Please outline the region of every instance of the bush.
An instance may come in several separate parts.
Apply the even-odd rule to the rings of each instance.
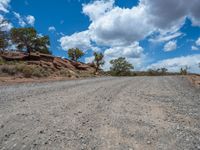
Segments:
[[[29,78],[32,76],[32,68],[27,66],[22,69],[22,74],[23,72],[24,77]]]
[[[60,73],[61,76],[67,77],[71,77],[71,75],[68,70],[61,70]]]
[[[1,56],[0,58],[0,65],[6,64],[5,63],[5,62]]]
[[[1,67],[1,71],[2,73],[6,73],[10,75],[14,75],[17,74],[17,71],[15,67],[13,66],[6,65]]]
[[[51,72],[50,71],[45,69],[41,67],[34,67],[32,72],[32,76],[39,77],[48,77],[49,76]]]

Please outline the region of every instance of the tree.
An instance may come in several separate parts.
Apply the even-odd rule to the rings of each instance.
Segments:
[[[71,57],[71,60],[76,61],[84,55],[84,52],[81,50],[77,48],[72,48],[68,50],[68,55],[70,59]]]
[[[110,70],[112,75],[121,76],[127,76],[131,74],[131,69],[134,69],[133,65],[129,63],[126,59],[127,58],[121,57],[120,57],[117,59],[111,60],[110,63],[112,66],[111,65]]]
[[[30,52],[34,51],[38,51],[42,53],[49,53],[48,46],[49,48],[50,42],[48,36],[38,36],[37,32],[34,28],[30,27],[32,28],[13,28],[11,31],[11,38],[12,42],[16,44],[18,49],[20,50],[24,50],[28,52],[30,55]]]
[[[161,68],[161,71],[162,75],[166,74],[168,70],[169,69],[163,68]]]
[[[188,71],[189,67],[187,65],[185,68],[181,68],[180,70],[180,74],[183,75],[187,75],[188,73]]]
[[[103,53],[100,53],[94,52],[94,62],[96,70],[97,73],[100,68],[100,66],[104,65],[104,63],[105,63],[103,59],[104,57]]]
[[[35,29],[33,28],[14,28],[12,29],[11,30],[11,38],[13,43],[17,44],[17,48],[20,50],[26,50],[30,55],[30,53],[33,49],[34,47],[34,43],[37,37],[37,33]]]
[[[47,54],[51,54],[51,52],[49,50],[50,41],[48,36],[45,36],[41,37],[37,37],[39,38],[35,39],[34,44],[35,42],[34,47],[34,51],[39,51],[41,53]]]
[[[165,73],[169,70],[165,68],[161,68],[161,72],[164,73]]]
[[[5,25],[7,22],[6,20],[1,20],[0,23],[0,51],[6,50],[4,49],[8,46],[9,36],[9,35],[7,31],[3,30]]]
[[[0,31],[0,51],[1,51],[5,50],[8,45],[8,37],[9,37],[7,32],[5,31]]]

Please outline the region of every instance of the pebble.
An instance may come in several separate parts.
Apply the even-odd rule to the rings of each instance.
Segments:
[[[38,133],[43,134],[44,132],[44,130],[42,130]]]
[[[147,141],[147,144],[151,144],[151,141]]]

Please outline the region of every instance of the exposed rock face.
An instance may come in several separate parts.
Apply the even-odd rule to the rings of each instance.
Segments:
[[[75,76],[80,76],[78,75],[82,73],[86,76],[86,74],[93,74],[95,73],[95,69],[93,66],[79,62],[72,61],[67,59],[62,59],[64,58],[57,57],[47,54],[38,53],[38,52],[29,54],[21,52],[11,52],[5,51],[7,52],[1,52],[0,55],[6,62],[11,61],[22,61],[26,63],[28,65],[32,65],[41,67],[45,69],[49,69],[53,71],[54,72],[60,72],[62,71],[73,72],[73,76],[74,74],[78,74]]]

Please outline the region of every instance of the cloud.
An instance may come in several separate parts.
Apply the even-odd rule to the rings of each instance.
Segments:
[[[91,21],[97,20],[100,16],[104,15],[104,14],[112,9],[114,4],[114,0],[102,1],[104,0],[99,1],[101,0],[96,0],[98,1],[93,1],[95,2],[87,4],[83,4],[83,13],[90,17]]]
[[[176,0],[178,1],[170,0],[166,1],[160,0],[140,0],[137,6],[133,6],[132,8],[121,8],[115,5],[114,4],[114,0],[99,0],[83,5],[83,13],[88,16],[91,22],[88,28],[88,31],[90,34],[91,41],[97,43],[97,45],[111,46],[119,46],[123,45],[126,46],[136,41],[139,41],[156,32],[161,34],[154,40],[164,42],[169,41],[178,37],[183,34],[179,30],[185,22],[185,18],[187,17],[195,21],[199,20],[198,15],[199,14],[197,10],[195,12],[196,5],[198,6],[200,2],[197,0],[192,0],[192,2],[186,2],[183,0]],[[197,23],[193,23],[194,25],[198,25]]]
[[[90,37],[90,35],[89,31],[82,31],[84,32],[74,33],[74,34],[70,36],[66,36],[62,37],[59,41],[61,43],[61,47],[65,50],[67,50],[71,48],[78,48],[84,51],[89,50],[99,51],[99,48],[92,45]]]
[[[195,42],[197,46],[200,46],[200,37],[199,37],[196,42]]]
[[[154,27],[150,24],[149,25],[148,14],[146,14],[144,10],[144,6],[141,5],[137,7],[133,7],[132,9],[126,9],[118,7],[114,7],[108,11],[103,15],[98,17],[98,19],[93,20],[89,27],[89,31],[90,30],[92,34],[93,40],[99,44],[104,45],[110,46],[110,45],[114,46],[125,45],[130,45],[132,42],[144,39],[145,37],[154,31]]]
[[[34,26],[35,21],[35,17],[31,15],[28,15],[26,18],[27,23],[32,26]]]
[[[157,42],[168,42],[164,47],[164,51],[171,51],[177,48],[176,39],[184,34],[180,32],[180,28],[184,25],[186,18],[191,20],[193,26],[200,26],[200,15],[199,10],[200,6],[200,0],[192,0],[188,1],[182,0],[139,0],[138,5],[134,6],[130,8],[123,8],[115,5],[115,0],[97,0],[91,2],[87,4],[83,4],[83,13],[90,18],[90,24],[87,30],[72,34],[63,36],[60,40],[62,49],[66,50],[70,47],[80,47],[85,50],[88,50],[94,48],[100,49],[106,47],[107,47],[105,51],[106,58],[112,58],[116,57],[124,56],[130,59],[138,59],[137,62],[145,62],[141,58],[146,55],[144,51],[140,49],[133,50],[134,44],[138,43],[142,40],[146,39],[147,37],[151,37],[148,41]]]
[[[86,57],[85,59],[85,63],[90,63],[94,61],[94,56],[90,56],[92,57]]]
[[[18,19],[18,22],[21,27],[26,27],[24,26],[29,25],[34,26],[35,21],[35,17],[31,15],[25,16],[25,17],[20,15],[19,13],[15,12],[13,12],[14,16]]]
[[[10,11],[6,8],[8,8],[10,1],[11,0],[1,0],[0,3],[0,12],[8,13]]]
[[[148,66],[147,65],[147,69],[151,69],[151,68],[155,69],[159,68],[163,68],[163,67],[168,69],[170,71],[175,72],[179,72],[180,70],[180,68],[185,68],[186,66],[189,67],[189,71],[195,73],[200,73],[199,65],[200,61],[200,54],[196,54],[198,55],[192,55],[184,56],[168,59],[162,60]]]
[[[0,29],[4,31],[8,31],[14,26],[9,22],[5,22],[0,25]],[[1,15],[0,16],[0,22],[2,22],[5,18]]]
[[[21,27],[24,27],[26,24],[23,18],[19,13],[15,12],[13,12],[15,17],[18,19],[18,22]]]
[[[57,31],[55,30],[57,29],[53,26],[50,26],[48,29],[48,31],[53,32]]]
[[[160,34],[157,36],[149,39],[150,42],[166,42],[174,39],[181,36],[182,35],[184,34],[180,32],[170,33],[172,32],[166,32],[168,33]]]
[[[140,45],[139,47],[139,43],[137,42],[133,43],[133,44],[126,47],[122,46],[118,46],[109,48],[110,49],[105,50],[104,55],[114,58],[119,57],[133,58],[137,58],[141,57],[141,56],[143,53],[143,49]]]
[[[9,9],[8,11],[10,0],[0,0],[0,21],[1,23],[4,19],[5,20],[7,19],[2,15],[5,13],[9,13]],[[0,25],[1,30],[8,31],[13,27],[12,23],[8,22],[4,22],[4,23]]]
[[[177,47],[177,42],[175,41],[170,41],[164,45],[164,51],[167,52],[175,50]]]
[[[194,50],[199,50],[199,48],[195,46],[192,46],[191,49]]]

